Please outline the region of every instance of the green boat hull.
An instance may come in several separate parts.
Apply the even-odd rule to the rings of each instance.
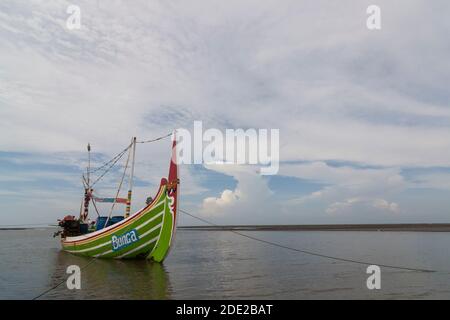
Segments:
[[[170,166],[168,179],[162,178],[158,192],[153,201],[143,209],[131,215],[127,218],[111,226],[95,232],[80,236],[62,238],[61,242],[63,250],[72,254],[77,255],[98,258],[133,259],[150,259],[161,263],[167,255],[172,245],[176,229],[177,208],[178,196],[178,167],[173,154],[173,156]],[[175,151],[175,141],[172,149]]]

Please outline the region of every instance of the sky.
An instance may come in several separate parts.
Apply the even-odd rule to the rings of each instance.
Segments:
[[[73,0],[69,1],[1,0],[0,5],[0,225],[50,223],[67,214],[78,215],[82,193],[81,175],[87,163],[86,144],[92,144],[94,168],[116,155],[136,136],[142,140],[158,137],[178,128],[192,129],[194,121],[201,120],[205,128],[231,129],[244,128],[280,129],[280,169],[276,176],[260,176],[253,165],[181,165],[181,208],[218,224],[293,224],[450,222],[450,41],[449,1],[390,0],[313,1],[199,0],[179,1],[133,0]],[[161,177],[167,175],[170,153],[170,140],[164,140],[149,144],[138,145],[133,210],[141,209],[147,196],[155,194]],[[121,168],[117,168],[96,186],[98,194],[112,197],[120,180]],[[368,30],[366,9],[371,3],[381,7],[381,30]],[[68,5],[78,5],[81,10],[81,30],[69,30],[66,25]],[[199,224],[191,218],[181,215],[179,223],[183,225]]]

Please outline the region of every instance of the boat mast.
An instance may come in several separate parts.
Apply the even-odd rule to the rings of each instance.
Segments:
[[[90,168],[91,156],[91,152],[90,154],[91,148],[90,144],[89,142],[87,146],[88,154],[88,159],[87,176],[87,185],[89,189],[90,183]]]
[[[82,217],[81,218],[82,222],[85,222],[88,216],[90,197],[90,174],[91,168],[90,170],[91,154],[91,147],[89,143],[88,143],[87,147],[88,155],[88,166],[86,170],[87,170],[87,178],[85,190],[84,201],[84,212]]]
[[[129,180],[129,187],[127,201],[126,207],[125,218],[129,217],[131,208],[132,189],[133,185],[134,168],[135,164],[136,141],[136,138],[135,136],[132,140],[132,147],[133,149],[132,154],[133,152],[132,159],[132,163]]]

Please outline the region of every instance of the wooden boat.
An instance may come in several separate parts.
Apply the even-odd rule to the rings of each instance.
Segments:
[[[63,250],[72,254],[98,258],[135,259],[150,259],[161,263],[167,255],[173,243],[176,229],[179,187],[178,168],[176,161],[176,141],[173,135],[172,156],[170,163],[168,177],[161,179],[159,189],[155,197],[142,209],[129,216],[131,197],[132,176],[130,180],[130,187],[126,201],[127,211],[123,220],[95,231],[78,235],[69,232],[68,225],[79,224],[86,220],[90,200],[95,201],[89,182],[85,184],[85,210],[80,212],[80,219],[76,222],[63,221],[60,225],[65,228],[61,233],[61,242]],[[136,147],[136,138],[130,154],[133,153],[133,165],[134,167],[134,151]],[[116,196],[112,204],[123,203]],[[132,166],[132,174],[135,169]]]

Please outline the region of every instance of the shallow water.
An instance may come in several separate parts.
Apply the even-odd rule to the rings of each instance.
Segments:
[[[315,251],[324,254],[379,263],[440,270],[434,273],[412,272],[382,268],[381,290],[368,290],[366,286],[366,266],[320,258],[290,251],[254,241],[226,231],[205,231],[179,230],[175,246],[163,265],[144,261],[97,260],[81,271],[81,290],[68,290],[65,283],[42,297],[48,299],[266,299],[450,299],[450,233],[412,232],[296,232],[276,231],[246,232],[252,236],[297,248]],[[67,266],[75,264],[83,267],[92,260],[71,255],[60,251],[58,240],[51,237],[53,229],[35,229],[18,231],[0,231],[0,299],[30,299],[65,279]]]

